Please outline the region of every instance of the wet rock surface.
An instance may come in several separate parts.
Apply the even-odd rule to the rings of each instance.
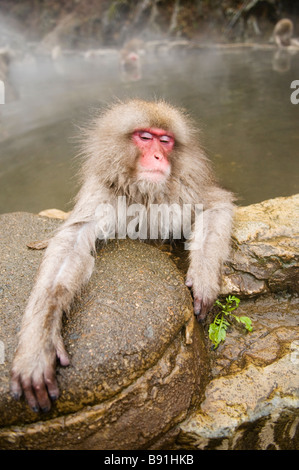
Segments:
[[[216,351],[211,351],[210,356],[213,377],[206,388],[204,400],[192,415],[180,425],[181,431],[177,441],[179,448],[201,449],[258,450],[298,450],[299,446],[299,328],[298,323],[299,303],[297,298],[279,298],[270,297],[254,301],[243,301],[238,310],[238,315],[248,315],[253,321],[254,329],[252,333],[245,333],[235,329],[228,332],[226,340]]]
[[[242,300],[235,314],[250,317],[253,324],[253,332],[247,333],[236,325],[228,330],[226,340],[215,350],[210,352],[212,378],[205,391],[205,398],[198,408],[185,422],[180,425],[181,431],[177,441],[178,448],[203,449],[229,449],[238,450],[261,449],[299,449],[299,302],[298,295],[299,263],[298,259],[299,251],[298,227],[299,195],[288,198],[279,198],[246,207],[237,207],[233,235],[233,246],[230,260],[224,275],[223,294],[234,294],[240,296]],[[206,327],[206,336],[209,322],[214,320],[210,313]]]
[[[281,197],[244,207],[237,207],[232,239],[233,243],[231,257],[225,272],[222,290],[223,294],[234,294],[246,297],[285,291],[299,293],[299,194],[289,197]]]
[[[27,249],[26,242],[48,238],[57,225],[57,221],[23,213],[1,215],[1,314],[0,339],[4,347],[4,356],[0,368],[0,407],[1,411],[0,448],[9,449],[130,449],[148,447],[172,430],[178,422],[183,420],[203,385],[201,378],[207,374],[207,362],[201,328],[194,324],[191,297],[181,274],[166,254],[146,244],[130,241],[111,242],[99,251],[96,269],[86,290],[64,323],[63,335],[67,349],[71,357],[71,365],[66,368],[58,367],[58,377],[61,394],[50,413],[42,415],[31,412],[23,401],[15,402],[9,395],[9,372],[17,339],[17,333],[24,308],[43,252]]]
[[[231,259],[224,274],[223,294],[237,294],[242,300],[235,314],[251,317],[254,331],[247,333],[237,325],[227,331],[226,340],[214,351],[207,335],[209,323],[214,320],[211,312],[203,329],[193,319],[191,295],[184,285],[183,262],[179,271],[170,260],[170,254],[176,259],[177,254],[164,247],[165,253],[143,243],[128,241],[112,242],[99,251],[95,270],[89,285],[69,317],[65,319],[63,329],[66,346],[72,361],[68,368],[58,368],[61,397],[48,415],[35,415],[22,402],[17,403],[9,396],[9,371],[21,318],[43,251],[28,250],[25,243],[48,238],[61,221],[27,214],[9,214],[0,216],[1,239],[0,244],[0,346],[0,448],[93,449],[299,449],[299,410],[298,237],[298,195],[290,198],[279,198],[236,210]]]

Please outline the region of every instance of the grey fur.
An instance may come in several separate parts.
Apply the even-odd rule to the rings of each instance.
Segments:
[[[23,318],[18,347],[13,364],[11,387],[14,397],[19,398],[23,391],[31,408],[36,411],[40,408],[46,411],[51,407],[50,398],[57,398],[59,393],[55,375],[56,355],[63,366],[70,363],[61,338],[61,321],[63,311],[68,311],[75,296],[89,279],[94,266],[94,255],[96,239],[104,231],[109,239],[110,225],[114,222],[108,217],[97,218],[99,204],[106,203],[116,208],[118,196],[126,196],[127,204],[144,204],[147,208],[151,204],[202,204],[204,210],[201,226],[196,227],[203,235],[198,249],[190,251],[190,263],[186,283],[193,291],[195,312],[202,320],[219,293],[221,268],[229,252],[233,203],[232,195],[219,187],[215,180],[208,160],[198,142],[198,133],[186,114],[161,101],[154,103],[135,100],[126,103],[118,103],[96,118],[88,130],[83,131],[82,148],[84,159],[82,170],[82,187],[77,197],[76,204],[69,218],[50,242],[43,260]],[[174,133],[175,146],[170,157],[172,174],[161,184],[143,181],[138,178],[138,161],[139,151],[130,138],[134,130],[149,127],[159,127]]]

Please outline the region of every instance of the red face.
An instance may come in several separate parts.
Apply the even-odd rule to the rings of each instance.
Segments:
[[[170,172],[171,167],[170,166],[169,157],[174,145],[174,138],[172,134],[161,129],[157,128],[149,128],[147,129],[136,130],[133,134],[133,141],[140,150],[141,154],[138,164],[138,176],[142,179],[154,182],[161,182],[166,179]]]

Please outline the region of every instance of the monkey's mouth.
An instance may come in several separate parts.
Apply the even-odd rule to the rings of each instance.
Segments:
[[[164,172],[160,170],[156,169],[143,169],[138,173],[139,180],[145,180],[155,182],[160,182],[166,179],[167,178],[167,174]]]

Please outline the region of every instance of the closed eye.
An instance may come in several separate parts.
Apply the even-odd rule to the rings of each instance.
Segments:
[[[159,140],[160,140],[160,142],[164,143],[168,143],[172,141],[172,138],[170,136],[164,135],[165,136],[161,136]]]
[[[147,132],[140,132],[140,134],[139,135],[142,140],[151,140],[153,139],[153,135],[151,133]]]

